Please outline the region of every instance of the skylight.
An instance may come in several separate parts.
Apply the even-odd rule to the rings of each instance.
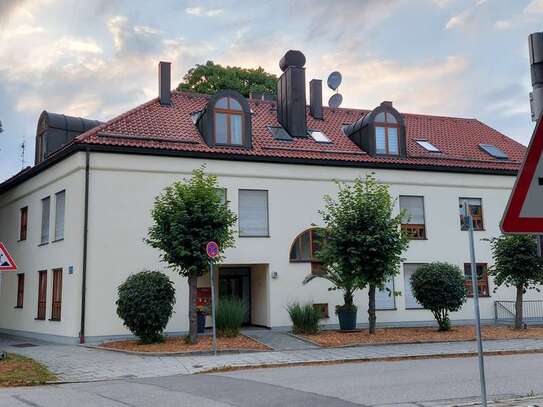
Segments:
[[[309,135],[317,142],[322,143],[331,143],[330,139],[326,136],[326,134],[321,131],[313,130],[308,130]]]
[[[419,145],[425,149],[430,152],[441,152],[438,148],[426,140],[415,140]]]
[[[478,146],[488,154],[498,159],[508,159],[508,155],[502,150],[495,146],[490,144],[481,144]]]
[[[268,129],[272,135],[274,139],[284,141],[289,141],[293,140],[292,138],[286,131],[283,127],[279,127],[267,126]]]

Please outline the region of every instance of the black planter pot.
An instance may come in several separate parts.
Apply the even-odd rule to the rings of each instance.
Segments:
[[[355,309],[354,311],[348,310],[341,310],[341,309],[337,311],[337,315],[339,320],[340,329],[343,330],[355,330],[356,328],[356,320],[357,312]]]
[[[202,334],[205,332],[206,314],[203,312],[197,312],[197,332],[198,334]]]

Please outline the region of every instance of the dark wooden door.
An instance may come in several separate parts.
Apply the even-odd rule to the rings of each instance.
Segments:
[[[39,276],[38,299],[38,306],[37,319],[44,320],[46,315],[46,305],[47,283],[47,271],[43,270],[39,272]]]

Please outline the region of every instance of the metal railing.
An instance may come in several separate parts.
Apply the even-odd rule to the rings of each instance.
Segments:
[[[523,302],[523,322],[527,324],[539,324],[543,323],[543,300],[528,300]],[[496,323],[509,323],[514,321],[516,314],[515,305],[515,301],[495,301],[495,317]]]

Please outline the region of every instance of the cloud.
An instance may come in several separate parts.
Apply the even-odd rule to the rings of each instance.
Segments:
[[[477,0],[475,4],[467,8],[458,14],[450,18],[446,24],[445,29],[449,30],[457,28],[462,28],[470,26],[474,26],[477,18],[482,13],[477,9],[487,3],[487,0]]]
[[[11,13],[15,10],[16,6],[20,6],[23,2],[23,0],[3,0],[1,1],[0,2],[0,21],[1,21],[8,18]]]
[[[507,30],[511,28],[512,26],[512,22],[507,20],[499,20],[494,23],[494,27],[499,30]]]
[[[543,0],[535,0],[531,2],[524,8],[524,13],[528,14],[533,13],[543,13]]]
[[[185,12],[190,15],[200,17],[215,17],[220,15],[224,12],[223,11],[222,9],[208,9],[199,6],[195,7],[190,7],[185,9]]]

